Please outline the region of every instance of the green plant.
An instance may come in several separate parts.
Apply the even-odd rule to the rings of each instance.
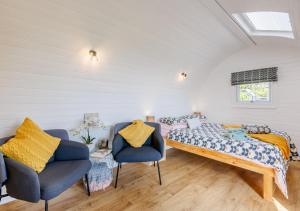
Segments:
[[[95,137],[91,137],[90,134],[89,129],[87,129],[87,136],[86,137],[82,136],[81,137],[83,141],[83,143],[88,145],[93,143],[93,142],[95,139]]]

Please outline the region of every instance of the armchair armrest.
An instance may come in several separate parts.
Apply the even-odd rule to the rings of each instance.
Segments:
[[[152,140],[152,144],[154,148],[160,152],[163,157],[164,153],[164,141],[160,133],[160,130],[156,129],[153,134]]]
[[[128,145],[127,142],[126,143],[124,139],[120,134],[116,134],[113,140],[112,145],[112,155],[115,156],[126,146]]]
[[[4,158],[6,166],[8,178],[5,184],[6,186],[8,195],[18,199],[23,200],[30,202],[38,202],[40,199],[40,185],[38,175],[34,170],[24,165],[23,164],[6,157]]]
[[[59,145],[55,152],[55,160],[59,161],[74,160],[88,160],[89,158],[89,150],[87,146],[81,143],[73,141],[63,140],[62,140]]]

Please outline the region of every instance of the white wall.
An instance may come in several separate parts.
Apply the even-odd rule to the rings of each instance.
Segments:
[[[195,103],[191,89],[197,81],[195,76],[201,77],[207,72],[215,59],[220,59],[241,47],[241,43],[223,26],[196,0],[192,1],[188,4],[183,0],[149,1],[102,1],[58,0],[48,1],[30,0],[26,1],[8,0],[0,3],[0,123],[0,136],[11,134],[26,115],[39,123],[44,128],[70,128],[75,127],[86,112],[99,112],[103,121],[107,124],[139,118],[143,118],[147,112],[158,116],[173,115],[191,112]],[[101,62],[97,64],[92,64],[87,57],[89,49],[94,49],[98,51]],[[189,72],[189,79],[183,83],[177,82],[177,74],[183,71]],[[222,34],[224,40],[220,40],[217,34]]]
[[[300,126],[299,128],[300,116],[299,108],[300,102],[300,50],[296,48],[290,48],[282,46],[261,46],[243,50],[229,57],[220,63],[211,73],[205,83],[201,86],[199,94],[199,110],[203,110],[207,115],[211,121],[226,123],[248,123],[267,124],[272,128],[287,131],[300,149]],[[279,81],[272,86],[273,96],[273,104],[268,108],[247,108],[237,106],[235,99],[235,88],[230,85],[230,73],[233,72],[272,66],[278,66]]]
[[[102,119],[106,125],[111,125],[117,122],[131,120],[137,118],[143,118],[147,113],[157,116],[176,115],[191,112],[196,102],[192,96],[198,77],[202,77],[209,70],[215,59],[219,59],[241,48],[241,43],[197,0],[191,0],[187,5],[185,0],[132,0],[120,1],[98,0],[53,0],[49,1],[31,0],[22,1],[16,0],[1,0],[0,5],[0,137],[14,134],[16,128],[27,115],[45,129],[56,128],[70,129],[78,126],[85,112],[99,112]],[[100,62],[95,64],[89,61],[88,54],[90,49],[98,50]],[[188,80],[179,83],[176,76],[183,71],[188,73]],[[109,129],[105,131],[94,131],[95,136],[108,137]],[[12,198],[3,198],[1,203],[8,202]],[[219,40],[219,34],[223,34],[223,39]]]

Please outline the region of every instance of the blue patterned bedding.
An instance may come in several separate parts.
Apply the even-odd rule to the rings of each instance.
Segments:
[[[286,174],[288,167],[288,163],[277,146],[254,139],[250,137],[244,140],[235,140],[227,136],[228,132],[221,124],[211,123],[204,123],[196,129],[190,129],[188,128],[172,130],[168,133],[168,139],[195,146],[224,153],[260,164],[265,166],[275,168],[275,181],[279,188],[287,199],[288,196],[286,180]],[[289,136],[284,132],[272,130],[272,133],[283,136],[287,140],[289,141],[291,153],[290,156],[290,160],[300,160],[297,151],[295,144],[291,140]]]

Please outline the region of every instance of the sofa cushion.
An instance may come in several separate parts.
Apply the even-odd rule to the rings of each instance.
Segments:
[[[57,196],[64,191],[70,187],[75,183],[87,173],[91,167],[91,162],[88,160],[75,160],[71,161],[56,161],[48,164],[44,170],[38,175],[40,183],[41,191],[41,199],[48,200],[53,198]]]
[[[139,162],[156,161],[160,160],[162,157],[161,153],[154,148],[150,146],[143,146],[139,148],[136,148],[128,146],[120,151],[115,157],[115,160],[120,163],[123,162]]]

